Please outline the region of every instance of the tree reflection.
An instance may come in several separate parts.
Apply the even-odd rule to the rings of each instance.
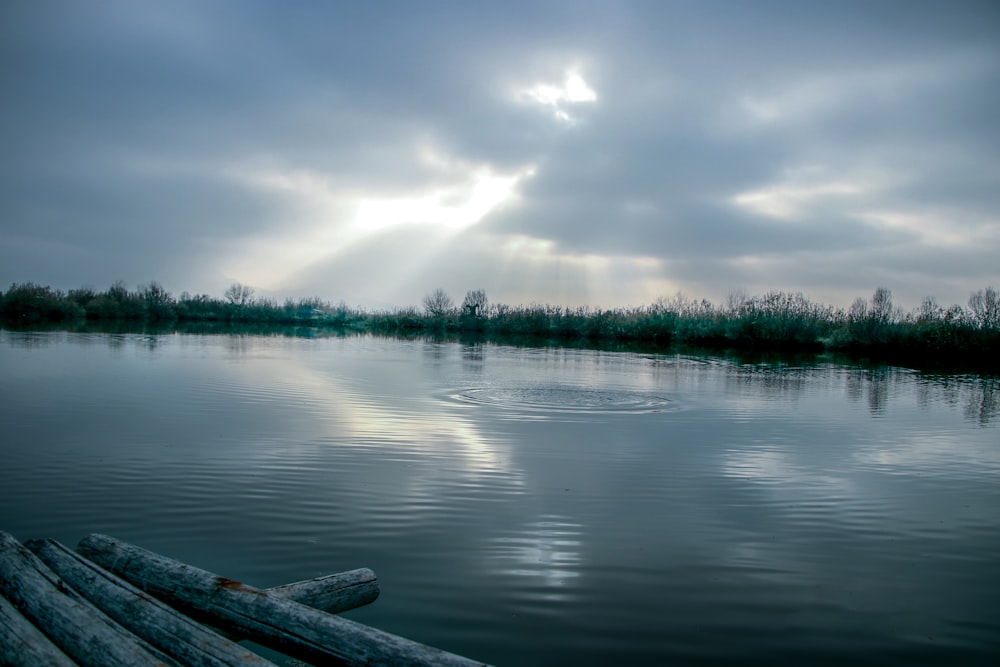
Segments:
[[[846,367],[839,364],[789,365],[778,363],[763,363],[747,364],[733,363],[724,377],[727,388],[745,396],[778,397],[794,400],[824,384],[835,387],[839,384],[850,403],[864,403],[872,416],[884,416],[891,402],[913,398],[920,409],[926,409],[935,404],[944,404],[960,410],[965,418],[982,426],[994,423],[1000,415],[1000,378],[993,376],[938,374],[924,374],[908,369],[894,366]],[[693,369],[704,359],[678,358],[671,361],[675,365],[689,362]]]
[[[880,415],[884,413],[888,399],[890,380],[890,373],[888,369],[884,368],[870,370],[866,385],[867,389],[867,400],[870,412],[874,415]]]
[[[478,343],[466,343],[462,344],[462,356],[463,368],[466,370],[481,370],[485,360],[485,344],[476,342]]]
[[[967,393],[968,395],[964,405],[964,415],[969,419],[985,426],[995,419],[1000,411],[1000,401],[998,401],[998,386],[1000,382],[995,376],[988,378],[980,378]]]

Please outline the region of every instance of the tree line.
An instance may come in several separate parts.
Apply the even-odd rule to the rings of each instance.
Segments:
[[[329,303],[317,297],[280,302],[257,296],[253,288],[234,282],[220,298],[184,293],[175,298],[155,281],[130,289],[120,281],[101,293],[87,287],[66,292],[30,283],[14,284],[0,296],[0,318],[9,325],[82,320],[101,321],[270,323],[318,326],[393,334],[475,334],[528,336],[547,340],[620,341],[666,345],[681,343],[705,347],[762,350],[833,350],[889,358],[962,359],[986,366],[997,366],[1000,353],[1000,294],[991,285],[972,294],[966,306],[941,307],[933,297],[926,297],[918,308],[907,312],[893,304],[891,291],[881,286],[868,298],[858,298],[847,310],[809,301],[802,293],[772,292],[752,297],[736,291],[721,305],[680,295],[645,306],[609,309],[532,304],[517,306],[491,303],[483,289],[469,290],[460,304],[440,287],[425,296],[421,306],[375,311]]]

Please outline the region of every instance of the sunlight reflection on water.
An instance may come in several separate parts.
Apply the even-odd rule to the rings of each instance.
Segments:
[[[968,662],[1000,652],[1000,578],[1000,448],[996,378],[921,375],[904,369],[746,363],[726,359],[379,339],[0,333],[0,424],[0,527],[21,538],[52,537],[72,544],[86,532],[102,531],[249,583],[267,586],[362,566],[376,570],[384,595],[349,616],[418,640],[499,664],[654,664],[726,660],[802,663],[832,656],[847,662]]]

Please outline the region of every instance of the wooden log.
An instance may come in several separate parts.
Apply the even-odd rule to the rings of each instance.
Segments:
[[[127,629],[185,665],[192,667],[274,667],[273,663],[221,636],[129,584],[53,540],[31,540],[24,544],[61,578],[85,598]]]
[[[43,563],[9,534],[0,531],[0,593],[26,618],[68,656],[79,664],[97,667],[108,665],[145,665],[161,667],[171,665],[179,667],[178,663],[129,632],[85,600],[57,576]]]
[[[366,567],[348,571],[265,589],[267,593],[330,613],[338,613],[369,604],[379,596],[379,588],[374,572]],[[241,641],[249,638],[238,633],[229,632],[220,627],[215,630],[232,641]]]
[[[375,573],[366,567],[344,572],[265,589],[267,593],[330,613],[338,613],[369,604],[375,601],[380,593]]]
[[[190,615],[198,615],[202,620],[248,636],[251,640],[305,661],[326,664],[367,666],[382,665],[441,665],[459,667],[471,667],[482,663],[399,637],[304,605],[176,561],[104,535],[92,534],[81,541],[77,549],[82,555]]]
[[[12,667],[35,667],[39,665],[46,665],[54,667],[74,667],[75,663],[59,649],[29,621],[20,614],[6,598],[0,596],[0,665]]]

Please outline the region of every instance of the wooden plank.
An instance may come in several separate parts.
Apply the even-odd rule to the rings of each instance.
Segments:
[[[219,625],[230,631],[244,634],[255,641],[307,662],[328,664],[367,666],[382,665],[438,665],[460,667],[471,667],[482,663],[415,642],[269,594],[264,591],[176,561],[104,535],[92,534],[81,541],[77,549],[82,555],[188,614],[200,616],[200,620]]]
[[[375,573],[366,567],[344,572],[265,589],[267,593],[331,613],[338,613],[369,604],[375,601],[380,593]]]
[[[6,598],[0,596],[0,665],[12,667],[35,667],[42,665],[57,667],[74,667],[75,663],[59,649],[29,621],[20,614]]]
[[[0,531],[0,592],[21,614],[44,632],[57,647],[79,664],[97,667],[109,665],[146,665],[159,667],[179,664],[123,628],[75,592],[43,563],[9,534]]]
[[[251,651],[228,640],[108,572],[53,540],[31,540],[24,544],[32,551],[64,581],[84,597],[130,631],[185,665],[192,667],[274,667],[272,663]]]

